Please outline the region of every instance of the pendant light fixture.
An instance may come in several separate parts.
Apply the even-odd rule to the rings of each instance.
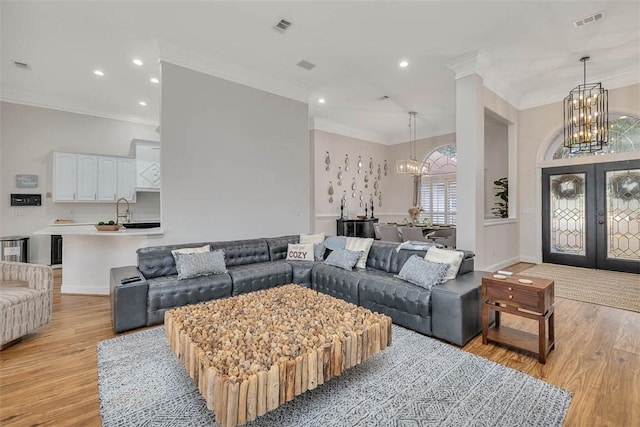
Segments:
[[[583,84],[576,86],[564,100],[564,146],[569,149],[571,154],[582,152],[600,152],[608,141],[609,131],[608,108],[608,91],[604,89],[600,83],[586,83],[586,62],[590,59],[589,55],[579,59],[583,64]]]
[[[409,144],[409,156],[408,158],[396,161],[396,172],[400,174],[409,174],[414,176],[418,176],[424,173],[428,173],[429,165],[419,161],[416,158],[416,117],[417,113],[414,111],[409,111],[409,131],[410,135]]]

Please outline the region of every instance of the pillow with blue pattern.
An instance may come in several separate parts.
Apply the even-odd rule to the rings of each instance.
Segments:
[[[431,290],[432,287],[440,283],[447,272],[450,264],[438,263],[426,260],[416,255],[412,255],[405,263],[399,273],[396,277],[424,288]]]
[[[335,266],[346,270],[351,271],[356,264],[363,253],[362,251],[352,251],[344,249],[338,249],[332,251],[324,261],[325,264]]]
[[[215,250],[215,251],[199,253],[191,253],[187,254],[179,253],[174,254],[178,276],[178,280],[180,280],[212,274],[220,274],[227,273],[224,250]]]

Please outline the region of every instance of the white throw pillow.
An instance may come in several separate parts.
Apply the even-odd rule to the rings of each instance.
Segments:
[[[212,251],[211,250],[210,245],[206,245],[201,247],[195,247],[176,249],[171,251],[171,252],[175,259],[176,253],[183,254],[204,253]]]
[[[323,232],[324,233],[314,234],[300,234],[300,244],[307,243],[322,243],[325,239],[325,233]]]
[[[456,277],[464,256],[463,252],[454,250],[442,249],[432,247],[427,252],[424,258],[429,261],[441,263],[449,264],[449,268],[441,283],[443,283]]]
[[[363,252],[361,256],[355,266],[357,268],[366,268],[367,257],[371,247],[374,240],[373,238],[367,238],[347,237],[345,249],[352,251],[361,251]]]
[[[306,243],[304,244],[288,244],[288,247],[286,260],[312,261],[314,261],[314,243]]]

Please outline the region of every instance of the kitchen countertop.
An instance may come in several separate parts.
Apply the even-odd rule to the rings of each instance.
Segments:
[[[39,235],[66,235],[89,236],[113,236],[118,237],[139,236],[162,235],[163,231],[162,227],[141,229],[130,229],[122,228],[118,231],[99,231],[92,225],[64,224],[62,225],[51,225],[35,232],[32,234]]]

